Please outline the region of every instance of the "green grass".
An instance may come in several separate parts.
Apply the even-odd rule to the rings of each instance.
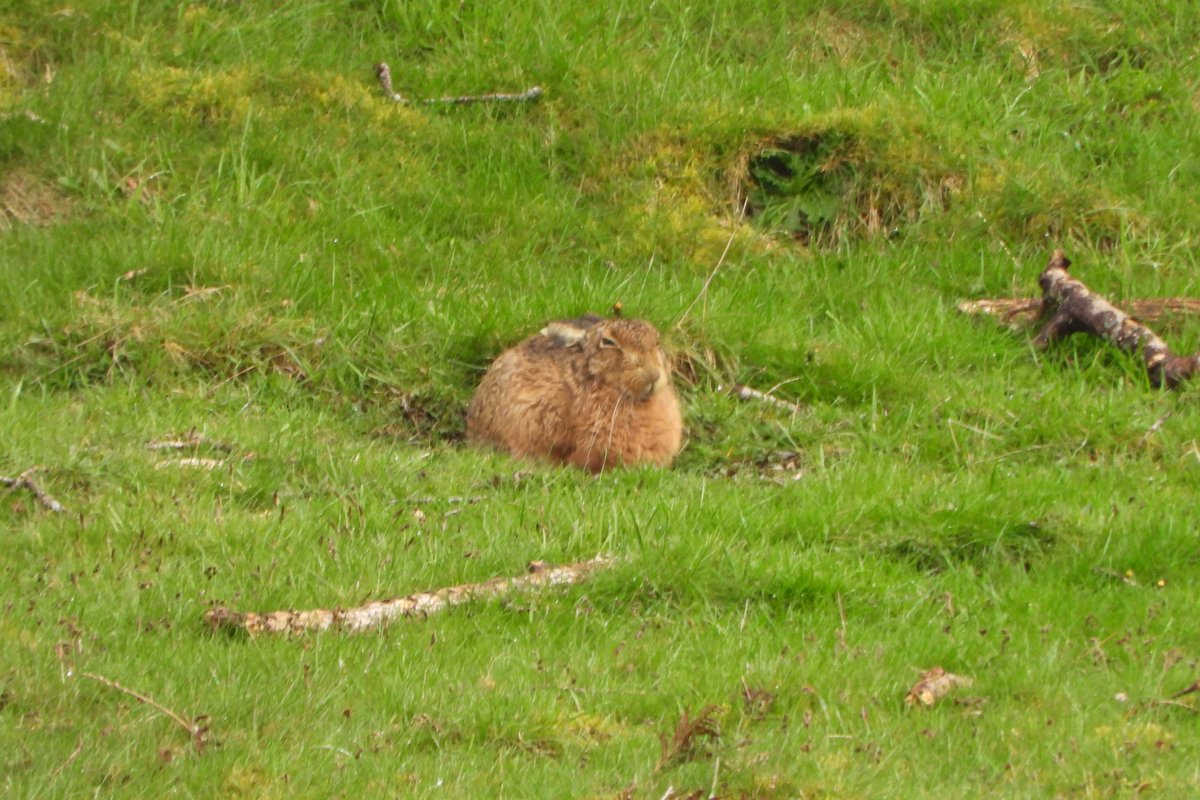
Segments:
[[[30,468],[71,513],[51,515],[27,492],[0,489],[0,792],[3,796],[376,797],[702,797],[1190,797],[1200,791],[1197,696],[1170,697],[1200,678],[1200,555],[1191,511],[1200,474],[1197,390],[1154,391],[1136,361],[1086,339],[1037,353],[1026,336],[955,312],[960,299],[1030,293],[1052,247],[1065,247],[1084,281],[1113,300],[1198,293],[1200,25],[1187,2],[851,2],[459,3],[347,2],[0,3],[0,476]],[[489,359],[548,319],[612,307],[656,323],[696,377],[683,387],[689,442],[674,468],[591,476],[463,446],[464,407]],[[249,639],[208,632],[205,610],[329,607],[520,572],[527,560],[578,561],[603,552],[621,560],[586,585],[470,606],[368,635]],[[384,99],[370,68],[383,59],[407,97],[546,88],[536,105],[455,108],[398,106]],[[907,689],[935,664],[975,681],[926,711],[904,706]],[[166,715],[82,674],[96,673],[212,726],[202,753]],[[719,733],[678,758],[663,757],[680,720],[712,706]],[[806,414],[736,400],[719,387],[742,381],[804,405]],[[147,443],[193,430],[233,450],[151,451]],[[1198,349],[1200,321],[1173,319],[1161,331],[1183,353]],[[178,464],[191,455],[223,461],[213,471]]]

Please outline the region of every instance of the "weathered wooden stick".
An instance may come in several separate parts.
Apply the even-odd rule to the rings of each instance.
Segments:
[[[380,62],[375,65],[375,73],[387,97],[395,102],[409,105],[416,104],[432,105],[436,104],[459,105],[478,103],[513,102],[526,102],[538,99],[543,91],[540,86],[534,86],[521,93],[493,93],[478,95],[469,95],[411,100],[396,92],[393,87],[389,65],[385,62]]]
[[[206,612],[205,619],[213,629],[243,630],[251,634],[266,633],[294,633],[331,630],[358,632],[383,625],[397,618],[427,616],[457,605],[539,587],[579,583],[587,579],[593,571],[611,566],[615,561],[611,558],[599,556],[588,561],[557,566],[538,561],[529,563],[527,575],[509,578],[501,577],[478,583],[466,584],[417,593],[385,601],[376,601],[350,609],[317,609],[302,611],[285,610],[261,614],[235,612],[222,606]]]
[[[16,478],[0,477],[0,485],[13,489],[23,488],[29,490],[43,506],[55,513],[65,513],[66,509],[60,502],[46,492],[33,477],[33,473],[37,471],[38,467],[33,467],[24,471]]]
[[[1041,318],[1043,311],[1043,298],[986,298],[961,302],[957,308],[962,313],[970,315],[983,315],[997,317],[1001,323],[1015,329],[1033,325]],[[1126,301],[1121,304],[1128,308],[1132,316],[1144,322],[1154,322],[1173,315],[1200,314],[1200,298],[1176,297],[1172,298],[1143,298]]]
[[[1034,341],[1035,345],[1042,347],[1076,332],[1087,332],[1105,339],[1127,353],[1142,355],[1152,386],[1173,388],[1192,377],[1200,368],[1200,355],[1180,356],[1172,353],[1164,341],[1151,330],[1115,307],[1102,297],[1094,294],[1080,281],[1068,273],[1070,262],[1061,250],[1056,250],[1038,280],[1043,292],[1044,317],[1048,319]]]

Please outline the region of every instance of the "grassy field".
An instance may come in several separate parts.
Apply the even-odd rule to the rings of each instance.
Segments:
[[[0,797],[161,796],[208,797],[1193,797],[1200,793],[1200,703],[1184,690],[1200,677],[1200,551],[1192,509],[1200,479],[1198,390],[1155,391],[1137,361],[1085,337],[1037,352],[1030,335],[957,313],[961,299],[1030,295],[1052,248],[1065,248],[1079,277],[1113,300],[1200,294],[1200,16],[1183,0],[972,0],[558,2],[137,2],[0,0],[0,476],[27,470],[69,511],[54,515],[22,488],[0,491]],[[489,359],[551,318],[613,307],[657,324],[678,359],[688,441],[675,467],[589,475],[470,448],[461,442],[466,402]],[[477,604],[370,634],[251,638],[208,631],[206,610],[330,607],[521,572],[528,561],[573,562],[600,553],[620,559],[585,585]],[[450,107],[391,103],[371,68],[389,62],[397,91],[415,99],[544,87],[537,103]],[[974,680],[928,709],[905,706],[907,690],[934,665]],[[1178,317],[1158,327],[1181,352],[1200,350],[1200,321]],[[89,675],[120,684],[209,729],[202,751],[167,713]],[[802,406],[800,413],[728,393],[740,381]],[[192,432],[206,443],[173,453],[146,445]]]

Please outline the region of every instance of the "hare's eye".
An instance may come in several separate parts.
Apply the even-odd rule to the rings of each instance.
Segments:
[[[600,343],[601,347],[617,347],[617,342],[613,339],[606,336],[601,336]]]

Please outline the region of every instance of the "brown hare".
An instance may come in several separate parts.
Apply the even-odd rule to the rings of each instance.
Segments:
[[[504,448],[514,456],[546,459],[582,467],[593,472],[645,462],[661,466],[669,465],[681,448],[682,424],[678,398],[671,383],[669,360],[660,345],[658,331],[646,321],[587,316],[553,322],[495,359],[473,397],[467,416],[467,438]]]

